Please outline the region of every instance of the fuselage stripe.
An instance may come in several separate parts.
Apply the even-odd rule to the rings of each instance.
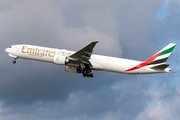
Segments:
[[[170,53],[171,52],[172,52],[175,46],[172,47],[166,50],[162,51],[162,52],[159,56]]]
[[[166,62],[166,61],[168,58],[167,56],[167,58],[156,60],[152,62],[149,64],[147,65],[157,64],[161,63]]]
[[[125,71],[130,71],[138,69],[143,67],[149,64],[158,56],[163,52],[160,52],[156,54],[147,60],[148,61],[143,62],[136,66]]]

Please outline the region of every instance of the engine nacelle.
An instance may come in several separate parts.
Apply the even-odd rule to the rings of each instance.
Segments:
[[[77,73],[77,67],[67,66],[65,66],[65,70],[68,72]]]
[[[53,63],[57,64],[58,65],[64,65],[69,62],[68,61],[68,60],[66,56],[59,55],[55,55],[53,58]]]

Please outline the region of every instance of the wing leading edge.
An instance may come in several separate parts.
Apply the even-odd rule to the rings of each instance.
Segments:
[[[69,61],[70,59],[72,63],[74,60],[74,62],[78,62],[80,64],[81,63],[86,64],[91,66],[91,62],[90,64],[89,60],[92,54],[93,50],[93,49],[95,46],[99,41],[95,41],[91,43],[85,47],[75,53],[68,57]]]

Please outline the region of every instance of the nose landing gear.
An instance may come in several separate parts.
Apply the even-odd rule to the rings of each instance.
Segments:
[[[14,64],[16,64],[16,60],[19,58],[13,58],[15,59],[11,62]]]

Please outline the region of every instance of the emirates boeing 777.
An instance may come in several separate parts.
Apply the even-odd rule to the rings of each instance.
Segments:
[[[78,73],[82,73],[84,77],[93,77],[92,70],[96,70],[107,71],[126,74],[144,74],[163,73],[167,73],[172,72],[170,68],[167,67],[170,65],[165,63],[168,58],[176,45],[177,44],[171,43],[169,44],[161,50],[147,60],[143,62],[142,61],[132,60],[120,58],[105,56],[92,54],[93,50],[93,49],[98,42],[99,41],[95,41],[80,50],[76,52],[63,49],[57,49],[45,47],[31,45],[23,44],[17,45],[13,45],[5,50],[9,55],[10,56],[14,58],[13,63],[15,64],[17,59],[20,58],[34,60],[53,63],[59,65],[65,65],[65,70],[68,72]]]

